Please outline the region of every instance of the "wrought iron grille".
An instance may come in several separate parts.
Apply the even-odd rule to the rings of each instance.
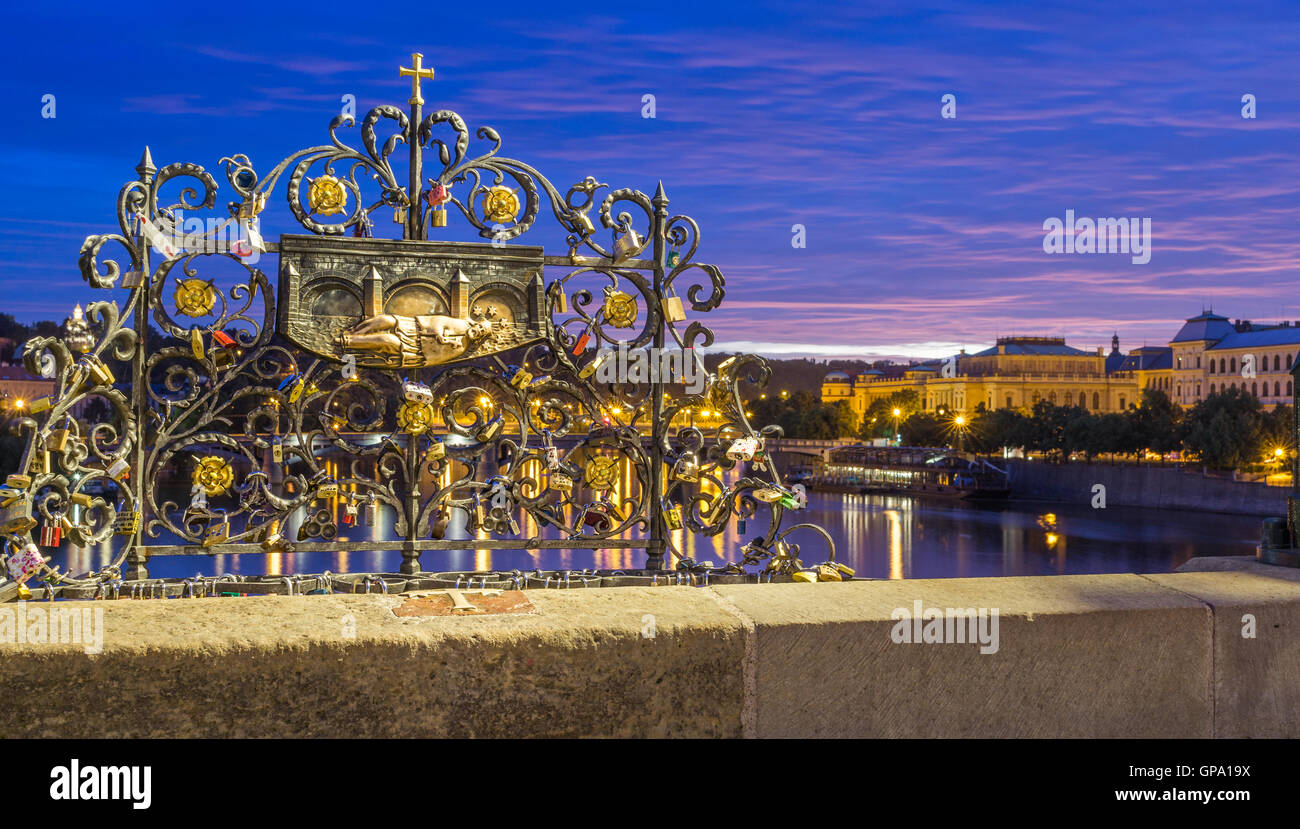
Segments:
[[[118,232],[89,236],[78,264],[90,286],[116,295],[87,305],[84,329],[26,344],[26,368],[55,380],[55,394],[35,402],[18,424],[29,438],[21,469],[4,487],[0,525],[10,575],[76,586],[147,577],[153,555],[401,549],[403,573],[419,573],[425,551],[472,548],[644,548],[646,571],[663,570],[669,553],[681,568],[699,568],[673,546],[673,530],[717,536],[733,521],[767,521],[730,570],[765,561],[768,573],[801,568],[787,534],[810,528],[835,555],[829,535],[809,523],[781,529],[784,511],[804,506],[783,483],[763,448],[779,427],[754,428],[746,417],[739,383],[765,384],[771,370],[759,356],[735,356],[708,373],[696,349],[713,344],[713,333],[696,318],[720,306],[726,287],[720,268],[695,261],[700,228],[688,215],[672,215],[662,183],[653,196],[586,178],[563,193],[525,162],[501,155],[501,138],[490,126],[474,133],[487,148],[473,156],[469,127],[454,111],[422,112],[419,81],[431,75],[414,56],[410,109],[376,106],[361,120],[359,150],[337,134],[355,121],[341,114],[329,124],[328,143],[297,151],[263,175],[245,154],[220,159],[234,198],[219,219],[189,231],[183,213],[213,210],[220,186],[210,171],[189,162],[156,167],[147,150],[117,199]],[[708,381],[698,393],[681,393],[659,372],[637,381],[602,382],[597,366],[618,349],[678,349]],[[120,542],[112,566],[79,577],[39,564],[35,540],[53,528],[78,546]],[[307,233],[261,241],[258,217],[283,179],[289,211]],[[340,501],[346,520],[392,520],[395,540],[340,542],[334,521]],[[568,251],[557,256],[514,242],[533,228],[544,210],[566,231]],[[451,216],[476,228],[483,244],[429,241]],[[111,414],[82,433],[72,412],[96,397]],[[706,407],[720,414],[715,426],[673,426],[679,413]],[[374,219],[391,211],[402,238],[375,239]],[[516,514],[555,530],[556,538],[523,537]],[[456,510],[481,537],[445,538]],[[217,263],[234,263],[238,277],[222,284],[202,272]],[[403,185],[392,163],[398,143],[407,145],[409,176]],[[276,279],[256,266],[262,253],[278,257]],[[118,383],[110,363],[130,362],[129,383]],[[597,240],[597,225],[617,240],[607,248]],[[437,163],[425,178],[425,150],[435,151]],[[296,538],[284,537],[292,517],[301,526]],[[116,497],[103,496],[105,478],[115,481]]]

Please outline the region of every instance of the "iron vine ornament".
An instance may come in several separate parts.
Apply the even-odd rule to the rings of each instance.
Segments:
[[[711,330],[685,317],[718,308],[726,285],[718,267],[694,261],[700,230],[690,216],[670,214],[662,183],[652,198],[634,189],[613,189],[589,176],[562,193],[530,165],[501,155],[501,137],[488,126],[475,131],[488,150],[472,157],[469,128],[458,114],[443,109],[423,116],[419,81],[433,77],[414,54],[409,114],[386,104],[370,110],[360,124],[361,150],[336,135],[353,117],[334,117],[327,144],[297,151],[262,176],[245,154],[220,160],[236,199],[201,233],[188,231],[182,213],[214,209],[219,183],[204,167],[185,162],[156,168],[147,150],[116,202],[120,232],[90,236],[80,249],[80,273],[93,288],[128,293],[88,305],[78,339],[35,338],[24,347],[26,368],[54,379],[54,395],[34,402],[18,425],[28,438],[20,469],[0,492],[6,570],[14,580],[83,587],[147,578],[152,555],[401,549],[403,573],[418,573],[424,551],[483,548],[645,549],[647,571],[662,570],[670,552],[681,569],[705,570],[674,545],[675,530],[713,536],[768,509],[766,526],[726,571],[759,564],[770,574],[802,571],[789,532],[809,528],[835,553],[828,534],[808,523],[781,530],[783,511],[803,507],[764,454],[764,442],[781,434],[778,426],[755,430],[746,419],[739,384],[765,384],[771,371],[759,356],[733,356],[709,375],[702,392],[669,398],[663,377],[648,383],[595,383],[592,367],[610,348],[676,347],[705,370],[696,348],[714,343]],[[111,565],[77,577],[47,566],[33,538],[52,526],[78,546],[122,539]],[[256,221],[282,178],[291,214],[308,233],[262,242]],[[391,514],[397,540],[336,541],[336,506],[350,523]],[[567,233],[566,255],[510,243],[531,230],[545,208]],[[429,242],[429,229],[447,226],[448,212],[477,229],[486,243]],[[704,407],[722,414],[718,427],[670,429],[676,414]],[[79,435],[76,407],[94,397],[106,403],[111,416]],[[372,216],[390,212],[402,228],[402,239],[374,239]],[[200,272],[218,262],[234,262],[238,276],[227,286]],[[409,177],[404,185],[390,162],[399,142],[409,149]],[[278,255],[278,280],[257,268],[249,251]],[[479,538],[447,539],[447,525],[458,513]],[[525,537],[513,516],[519,513],[558,538]],[[109,365],[113,360],[131,363],[130,383],[120,388]],[[188,182],[171,203],[160,192],[173,180]],[[425,177],[424,150],[435,150],[439,167]],[[110,242],[125,252],[120,262],[100,255]],[[117,499],[100,495],[102,479],[116,481]],[[597,224],[617,240],[608,249],[595,238]],[[164,343],[149,343],[151,321],[167,336]],[[728,485],[723,474],[743,464],[750,468]],[[215,241],[237,235],[238,250],[223,249]],[[382,142],[376,131],[382,121],[394,129]]]

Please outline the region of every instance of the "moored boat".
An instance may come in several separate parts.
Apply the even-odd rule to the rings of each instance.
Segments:
[[[1007,472],[985,459],[944,448],[853,445],[831,450],[824,466],[805,480],[809,488],[820,491],[860,493],[897,493],[955,498],[1006,498],[1010,491]]]

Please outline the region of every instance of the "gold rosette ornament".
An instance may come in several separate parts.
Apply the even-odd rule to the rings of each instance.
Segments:
[[[422,434],[432,426],[434,418],[434,411],[431,404],[407,401],[400,406],[397,415],[398,426],[402,431],[412,435]]]
[[[628,293],[607,288],[604,306],[604,316],[606,321],[616,328],[631,328],[637,319],[638,307],[636,299]]]
[[[589,488],[598,491],[611,490],[614,486],[618,477],[618,462],[616,458],[607,456],[593,456],[587,460],[584,470],[584,481]]]
[[[308,204],[311,212],[323,216],[336,215],[344,212],[347,202],[347,192],[340,180],[332,175],[324,175],[315,179],[309,179]]]
[[[486,221],[497,223],[513,222],[520,209],[520,202],[515,190],[504,186],[495,186],[485,191],[483,205],[484,217]]]
[[[178,312],[185,316],[196,318],[208,315],[215,305],[216,299],[215,291],[211,282],[196,278],[188,278],[177,282],[174,293],[174,299]]]
[[[193,480],[194,484],[202,488],[207,496],[211,497],[220,495],[229,489],[233,483],[234,474],[233,469],[229,462],[223,458],[215,456],[209,456],[199,460],[194,473]]]

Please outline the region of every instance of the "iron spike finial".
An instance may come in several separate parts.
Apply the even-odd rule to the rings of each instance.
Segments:
[[[151,156],[150,148],[146,145],[139,163],[135,169],[141,179],[146,181],[150,179],[157,171]]]
[[[666,205],[668,201],[662,180],[659,180],[655,194],[652,201],[653,205],[658,206],[662,204]]]

